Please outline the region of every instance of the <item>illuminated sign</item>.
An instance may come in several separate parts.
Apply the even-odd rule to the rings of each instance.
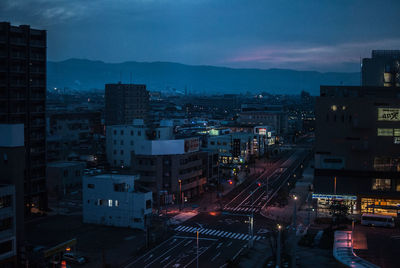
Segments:
[[[262,135],[266,135],[266,129],[264,128],[259,128],[258,131],[259,134]]]
[[[400,108],[378,108],[378,121],[400,121]]]
[[[312,198],[315,199],[319,199],[319,198],[324,199],[328,199],[345,200],[357,200],[357,197],[355,196],[337,195],[321,194],[312,194]]]
[[[273,133],[269,132],[267,134],[268,138],[271,138],[272,134]]]
[[[394,137],[394,144],[400,144],[400,137]]]

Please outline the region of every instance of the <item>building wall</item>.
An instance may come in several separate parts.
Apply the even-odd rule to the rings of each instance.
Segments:
[[[174,195],[176,199],[179,198],[179,180],[181,180],[181,192],[189,199],[199,195],[204,192],[204,186],[207,182],[207,176],[206,165],[204,165],[203,159],[208,157],[208,152],[198,152],[164,155],[140,155],[132,154],[132,164],[131,168],[132,172],[140,174],[140,183],[152,190],[155,199],[158,203],[158,194],[161,191]]]
[[[12,185],[6,185],[2,184],[0,187],[0,264],[4,265],[7,263],[11,265],[10,267],[15,267],[16,261],[17,250],[16,229],[16,222],[15,191],[15,187]]]
[[[47,170],[47,186],[48,192],[54,194],[62,196],[69,192],[77,186],[82,184],[83,172],[85,167],[85,163],[81,162],[55,162],[48,165]]]
[[[144,126],[128,125],[117,125],[115,126],[106,126],[106,147],[107,159],[110,165],[114,167],[129,167],[131,163],[131,152],[140,150],[142,151],[151,150],[151,143],[146,143],[149,139],[160,140],[173,139],[173,127],[160,127],[152,129],[146,128]]]
[[[133,120],[139,118],[143,119],[147,119],[149,108],[149,93],[146,89],[146,85],[128,84],[123,84],[120,83],[116,84],[105,84],[105,122],[106,126],[111,125],[132,124]]]
[[[83,184],[83,221],[86,223],[92,223],[96,224],[144,229],[145,225],[145,220],[148,214],[152,212],[152,192],[136,192],[134,186],[134,181],[138,176],[130,176],[108,175],[110,174],[91,177],[85,177]],[[125,184],[127,188],[123,187],[117,190],[115,187],[116,184],[120,185]]]
[[[0,56],[2,59],[0,62],[0,123],[10,124],[11,123],[20,123],[25,125],[25,147],[26,151],[25,160],[26,167],[25,186],[25,196],[26,212],[29,213],[30,203],[41,209],[47,209],[46,181],[46,126],[45,122],[46,92],[46,31],[33,29],[26,25],[22,25],[17,27],[3,21],[0,25]]]
[[[15,201],[14,205],[16,209],[17,235],[16,234],[18,243],[22,243],[24,240],[24,216],[26,207],[24,203],[24,186],[25,158],[24,135],[24,126],[20,124],[0,124],[0,183],[5,184],[12,184],[15,188]]]
[[[327,87],[321,87],[321,96],[316,99],[316,134],[315,157],[315,177],[314,184],[316,193],[327,194],[337,194],[351,196],[357,196],[357,208],[354,210],[358,213],[372,212],[366,209],[365,202],[374,202],[373,200],[388,199],[400,206],[400,103],[396,88],[374,87]],[[396,214],[395,210],[386,209],[381,212]],[[381,201],[376,201],[376,206],[380,206]]]
[[[400,50],[373,50],[371,58],[364,58],[362,62],[362,86],[393,86],[400,87]]]

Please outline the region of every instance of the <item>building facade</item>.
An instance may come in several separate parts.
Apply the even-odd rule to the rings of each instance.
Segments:
[[[16,220],[15,193],[15,189],[14,185],[0,184],[0,267],[17,267],[17,242],[16,235],[17,237]]]
[[[364,87],[342,86],[321,86],[320,95],[316,102],[316,128],[314,197],[317,201],[321,212],[326,212],[333,199],[341,200],[350,206],[353,214],[368,213],[384,214],[395,216],[400,208],[400,97],[398,88],[392,87]]]
[[[126,175],[104,174],[90,177],[84,177],[82,188],[83,197],[83,222],[120,227],[126,227],[144,229],[147,223],[147,218],[152,212],[152,193],[138,190],[135,184],[139,177],[138,175]]]
[[[105,125],[119,125],[132,124],[134,119],[142,119],[146,120],[149,112],[149,93],[146,89],[146,85],[136,84],[124,84],[120,83],[116,84],[105,84]]]
[[[46,31],[33,29],[29,25],[13,26],[6,22],[0,23],[0,123],[5,124],[24,124],[25,130],[25,163],[26,167],[25,180],[25,201],[27,212],[30,212],[29,208],[33,206],[42,210],[47,208],[46,179],[46,129],[45,118],[46,96]]]
[[[400,87],[400,50],[372,50],[372,58],[364,58],[362,62],[362,86],[371,86]]]
[[[275,130],[277,135],[283,135],[287,133],[288,129],[288,114],[284,111],[283,106],[277,105],[272,105],[250,104],[242,104],[241,111],[238,118],[238,123],[244,125],[249,125],[253,126],[262,125],[267,125],[273,127]]]
[[[140,149],[139,146],[143,146],[143,142],[147,140],[166,140],[173,139],[174,136],[173,131],[173,127],[168,126],[146,127],[141,120],[136,120],[137,124],[106,126],[106,151],[108,163],[113,167],[130,167],[131,163],[131,152]]]
[[[65,161],[61,162],[56,162],[48,163],[47,168],[47,190],[50,195],[54,195],[58,197],[62,197],[82,184],[82,180],[85,166],[85,162],[69,161]]]
[[[132,163],[131,168],[132,172],[140,174],[140,184],[152,190],[157,205],[162,205],[165,203],[179,202],[182,200],[189,200],[194,197],[198,196],[204,192],[204,187],[207,182],[208,155],[208,153],[199,151],[199,138],[187,138],[189,139],[167,140],[144,141],[137,151],[132,152]]]

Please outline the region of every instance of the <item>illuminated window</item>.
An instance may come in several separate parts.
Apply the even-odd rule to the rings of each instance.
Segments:
[[[400,137],[400,129],[398,128],[396,129],[394,129],[393,133],[395,137]]]
[[[389,191],[391,188],[391,180],[389,179],[373,179],[372,182],[372,190],[387,191]]]
[[[118,207],[119,205],[119,201],[117,200],[115,200],[115,206]]]
[[[389,128],[378,128],[377,131],[377,135],[380,136],[393,136],[393,129]]]
[[[113,200],[108,200],[108,206],[111,207],[113,206]]]
[[[337,106],[336,105],[332,105],[331,108],[332,111],[336,111],[337,110]]]

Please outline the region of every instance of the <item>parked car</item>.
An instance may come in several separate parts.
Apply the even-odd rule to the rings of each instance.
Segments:
[[[66,253],[64,254],[63,255],[63,260],[67,260],[65,261],[79,264],[83,264],[87,262],[87,259],[83,256],[76,255],[75,253]]]

